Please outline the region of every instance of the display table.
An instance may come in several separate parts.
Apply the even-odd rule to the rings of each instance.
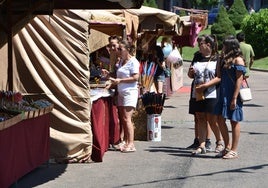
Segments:
[[[91,117],[91,122],[93,138],[93,145],[91,159],[96,162],[102,162],[104,153],[108,150],[109,146],[109,144],[114,144],[118,142],[120,137],[120,129],[118,117],[117,108],[113,103],[113,98],[111,97],[102,97],[95,100],[92,102]]]
[[[14,183],[20,178],[42,164],[49,160],[49,122],[49,113],[41,116],[34,118],[23,120],[7,128],[0,131],[0,153],[1,151],[0,160],[0,187],[4,188],[8,187]]]

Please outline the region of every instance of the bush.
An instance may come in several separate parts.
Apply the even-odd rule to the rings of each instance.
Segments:
[[[266,57],[268,53],[268,9],[262,9],[257,13],[256,13],[246,16],[243,21],[241,25],[242,30],[245,34],[247,43],[251,44],[255,53],[256,58],[259,58]]]
[[[153,7],[154,8],[158,8],[158,6],[155,0],[144,0],[143,6]]]
[[[238,30],[241,28],[241,24],[243,20],[248,14],[248,12],[244,3],[243,0],[234,0],[234,2],[230,8],[228,12],[229,17],[232,22],[233,22],[233,25],[237,31]]]
[[[181,10],[180,9],[179,14],[180,17],[187,16],[187,14],[185,10]]]
[[[222,47],[222,42],[225,37],[229,35],[234,35],[235,37],[236,32],[234,27],[233,26],[232,21],[230,20],[226,10],[222,5],[219,10],[219,12],[214,23],[211,28],[211,34],[217,35],[216,36],[218,40],[219,49],[223,48]]]

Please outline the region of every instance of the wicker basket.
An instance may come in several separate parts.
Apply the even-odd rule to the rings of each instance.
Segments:
[[[134,124],[134,138],[135,140],[146,141],[147,139],[147,115],[144,107],[141,100],[140,101],[139,99],[137,108],[133,115],[132,119]]]

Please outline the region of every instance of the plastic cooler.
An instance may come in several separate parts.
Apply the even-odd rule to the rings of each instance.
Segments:
[[[161,141],[161,115],[159,114],[147,114],[147,140],[150,141]]]

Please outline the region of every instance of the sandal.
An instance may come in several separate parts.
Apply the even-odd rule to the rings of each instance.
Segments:
[[[238,153],[234,151],[230,150],[228,153],[223,156],[223,159],[234,159],[238,158]]]
[[[227,154],[230,150],[231,149],[226,148],[221,151],[216,155],[215,154],[215,158],[221,158]]]
[[[124,146],[125,148],[126,142],[124,141],[122,141],[118,144],[113,146],[114,149],[118,151],[121,150],[119,151],[123,150]]]
[[[121,151],[121,152],[126,153],[135,152],[136,150],[137,149],[133,146],[128,146],[124,147]]]
[[[201,147],[199,146],[196,150],[192,152],[192,155],[203,154],[207,153],[206,152],[206,148],[205,147]]]
[[[222,141],[217,141],[216,144],[215,153],[219,153],[224,150],[224,145]]]

